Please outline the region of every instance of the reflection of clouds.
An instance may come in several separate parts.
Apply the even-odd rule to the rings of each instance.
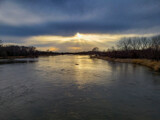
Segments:
[[[89,56],[69,56],[63,55],[65,56],[44,57],[39,58],[39,62],[36,65],[36,70],[37,74],[40,78],[52,83],[55,84],[55,83],[59,85],[60,84],[65,86],[71,83],[72,84],[78,87],[79,89],[84,87],[88,85],[94,85],[92,84],[98,85],[102,85],[104,84],[109,85],[113,82],[109,79],[106,78],[110,78],[110,75],[112,75],[111,66],[105,61],[97,59],[94,60],[89,58]]]

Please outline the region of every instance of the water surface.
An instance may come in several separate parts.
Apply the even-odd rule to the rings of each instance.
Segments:
[[[150,70],[146,67],[123,63],[113,63],[98,59],[91,59],[87,56],[55,56],[51,57],[41,57],[35,60],[35,62],[22,62],[13,64],[0,64],[0,120],[160,120],[160,74]]]

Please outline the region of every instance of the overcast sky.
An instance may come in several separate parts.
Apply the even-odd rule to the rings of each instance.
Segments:
[[[0,0],[0,37],[4,42],[12,44],[29,45],[33,45],[41,49],[50,49],[60,51],[64,51],[87,50],[95,46],[97,46],[104,49],[110,47],[114,42],[122,37],[127,36],[139,35],[158,34],[160,33],[160,0]],[[78,37],[77,33],[81,34]]]

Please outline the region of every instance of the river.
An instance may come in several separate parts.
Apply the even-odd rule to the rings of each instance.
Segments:
[[[0,64],[0,120],[160,120],[160,74],[142,66],[124,63],[115,63],[97,59],[90,59],[89,56],[82,56],[66,55],[62,56],[41,57],[36,59],[32,59],[32,62],[28,62],[28,59],[21,59],[26,62],[19,62],[7,64]]]

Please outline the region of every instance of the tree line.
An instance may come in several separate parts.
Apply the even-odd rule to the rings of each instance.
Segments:
[[[124,38],[118,41],[116,48],[116,49],[113,47],[107,51],[105,55],[109,56],[107,57],[116,58],[138,58],[149,59],[160,60],[160,35],[156,35],[158,36],[148,37],[134,37]]]
[[[35,49],[37,48],[32,46],[30,47],[23,46],[13,45],[3,45],[2,40],[0,40],[0,57],[3,58],[12,57],[12,56],[16,57],[20,56],[27,57],[38,57],[40,55],[44,55],[42,56],[49,55],[57,55],[60,53],[48,51],[39,51]]]
[[[36,48],[34,47],[27,47],[23,46],[11,45],[2,45],[2,41],[0,41],[0,57],[16,56],[35,56],[36,54]]]

